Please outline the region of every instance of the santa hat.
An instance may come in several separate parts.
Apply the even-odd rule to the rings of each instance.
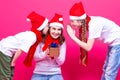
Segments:
[[[70,10],[70,19],[85,19],[87,16],[84,10],[84,8],[82,4],[82,2],[78,2],[80,3],[75,3]]]
[[[33,11],[33,12],[30,13],[27,17],[27,21],[31,21],[32,27],[32,29],[36,29],[40,31],[48,24],[48,19],[40,15]]]
[[[62,28],[63,28],[63,16],[59,14],[55,13],[55,16],[51,19],[50,23],[50,27],[53,26],[58,26]]]

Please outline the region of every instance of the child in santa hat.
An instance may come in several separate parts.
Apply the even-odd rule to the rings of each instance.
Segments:
[[[34,54],[34,52],[38,43],[41,42],[42,38],[43,35],[46,34],[47,30],[48,32],[48,19],[40,15],[35,12],[31,12],[33,13],[30,13],[28,17],[29,21],[31,21],[32,25],[31,31],[29,31],[21,32],[13,36],[8,36],[7,38],[3,38],[0,42],[0,80],[12,80],[12,78],[14,71],[15,62],[18,57],[19,57],[22,52],[23,51],[27,53],[27,51],[29,55],[30,53],[30,58],[31,60]],[[30,60],[28,59],[26,59],[25,62],[26,65],[30,65],[26,62],[30,62]]]
[[[51,20],[49,24],[49,29],[47,35],[43,38],[41,44],[40,42],[36,50],[34,58],[36,62],[35,68],[33,72],[32,79],[30,80],[63,80],[62,74],[61,71],[61,65],[64,63],[66,54],[66,44],[65,39],[63,35],[63,19],[62,15],[58,14],[55,14],[55,15]],[[52,46],[52,51],[51,49]],[[40,56],[41,55],[43,56]]]
[[[78,2],[80,3],[75,3],[70,10],[70,15],[71,25],[67,25],[67,32],[71,39],[77,43],[81,48],[81,56],[82,64],[86,66],[87,64],[87,52],[91,50],[93,46],[95,39],[98,39],[104,41],[104,43],[108,44],[109,45],[108,47],[108,51],[105,63],[103,69],[103,74],[101,80],[115,80],[116,78],[117,73],[120,67],[120,29],[119,25],[118,25],[114,22],[103,17],[97,16],[88,16],[85,12],[83,7],[82,2]],[[71,26],[75,26],[74,27],[79,29],[79,32],[80,34],[78,39],[75,35],[75,31],[72,28]],[[87,37],[86,35],[87,31],[89,33]]]

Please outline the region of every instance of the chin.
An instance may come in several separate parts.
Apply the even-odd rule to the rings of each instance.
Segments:
[[[57,39],[59,37],[54,37],[52,38]]]
[[[75,26],[76,29],[81,27],[78,25]]]

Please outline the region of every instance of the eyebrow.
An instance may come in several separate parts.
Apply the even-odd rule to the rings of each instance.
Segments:
[[[58,28],[52,27],[54,29],[60,29],[62,28]]]

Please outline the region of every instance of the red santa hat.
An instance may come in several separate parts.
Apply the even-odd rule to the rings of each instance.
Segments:
[[[70,14],[69,12],[70,16],[70,19],[85,19],[87,16],[84,10],[84,8],[82,4],[82,2],[78,2],[80,3],[75,3],[70,10]]]
[[[30,13],[27,17],[27,21],[31,21],[32,27],[32,29],[36,29],[40,31],[48,24],[48,19],[40,15],[33,11],[33,12]]]
[[[50,23],[50,27],[53,26],[58,26],[62,28],[63,28],[63,16],[59,14],[55,13],[54,17],[51,19]]]

